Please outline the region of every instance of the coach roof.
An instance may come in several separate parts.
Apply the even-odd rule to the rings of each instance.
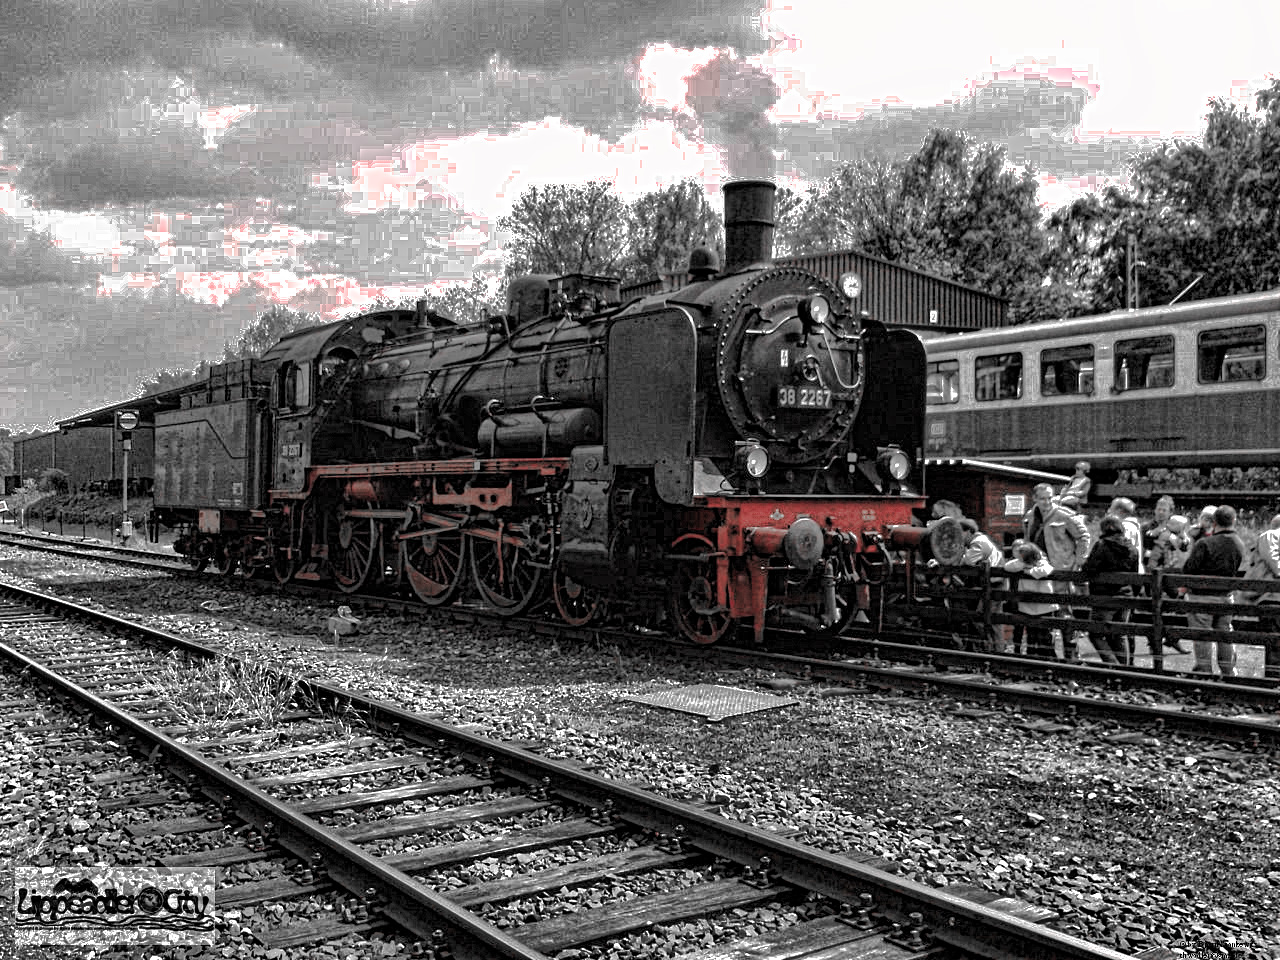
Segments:
[[[1207,299],[1169,306],[1152,307],[995,329],[959,333],[926,339],[925,344],[929,354],[936,355],[982,347],[1016,346],[1035,341],[1074,337],[1087,338],[1096,334],[1126,331],[1219,319],[1226,320],[1239,319],[1280,310],[1280,289],[1260,293]]]

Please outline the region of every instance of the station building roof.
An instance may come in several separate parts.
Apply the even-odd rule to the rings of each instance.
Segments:
[[[154,416],[158,411],[179,409],[181,395],[192,388],[188,385],[113,404],[93,410],[87,411],[56,422],[57,427],[64,431],[80,427],[113,425],[118,412],[133,410],[139,414],[140,426],[150,426],[154,424]]]

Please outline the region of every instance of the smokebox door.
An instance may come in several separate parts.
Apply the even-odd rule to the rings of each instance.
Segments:
[[[697,372],[697,334],[692,317],[682,308],[670,308],[662,311],[621,318],[612,323],[608,339],[608,384],[605,408],[605,459],[612,466],[651,467],[663,461],[685,465],[690,474],[686,488],[692,489],[691,459],[694,451]]]

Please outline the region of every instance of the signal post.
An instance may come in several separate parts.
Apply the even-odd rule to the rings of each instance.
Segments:
[[[117,411],[116,418],[116,424],[121,433],[123,454],[122,459],[122,520],[119,531],[122,540],[129,540],[133,533],[133,526],[128,514],[128,476],[129,456],[132,445],[132,431],[137,428],[139,421],[139,414],[136,410]]]

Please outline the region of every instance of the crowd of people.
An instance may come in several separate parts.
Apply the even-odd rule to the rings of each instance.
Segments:
[[[1177,513],[1172,497],[1160,497],[1151,520],[1141,523],[1134,502],[1122,496],[1111,501],[1095,538],[1081,513],[1091,488],[1087,463],[1079,463],[1070,482],[1058,493],[1045,482],[1033,488],[1033,503],[1022,519],[1022,537],[1012,543],[1009,556],[950,500],[935,502],[932,522],[949,515],[959,522],[965,542],[964,566],[984,568],[1021,596],[1009,601],[1006,609],[1025,618],[1007,639],[999,626],[990,627],[979,642],[984,649],[1078,662],[1082,637],[1062,621],[1066,615],[1093,621],[1086,637],[1103,663],[1130,664],[1142,637],[1129,622],[1135,594],[1144,595],[1149,587],[1107,579],[1106,574],[1180,574],[1199,577],[1241,577],[1251,581],[1280,580],[1280,513],[1249,546],[1236,530],[1237,512],[1231,505],[1206,506],[1195,521]],[[1227,639],[1233,630],[1233,613],[1221,608],[1237,600],[1259,606],[1257,630],[1269,634],[1265,647],[1265,676],[1280,679],[1280,581],[1273,592],[1236,590],[1211,583],[1163,589],[1164,595],[1218,608],[1186,610],[1187,626],[1215,633],[1215,640],[1194,640],[1189,650],[1182,642],[1164,642],[1173,652],[1194,654],[1194,673],[1233,676],[1237,669],[1236,644]],[[1079,572],[1076,582],[1050,578],[1056,572]],[[1085,590],[1091,598],[1086,609],[1079,598]]]

